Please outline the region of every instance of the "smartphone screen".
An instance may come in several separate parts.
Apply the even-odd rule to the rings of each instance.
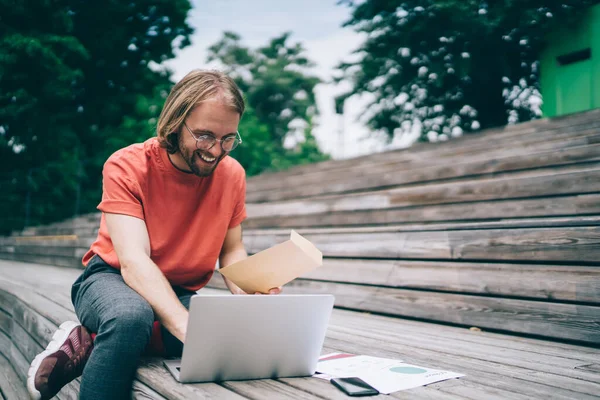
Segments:
[[[350,396],[363,396],[376,395],[380,393],[367,383],[361,379],[357,377],[350,377],[346,378],[332,378],[331,381],[334,385]]]

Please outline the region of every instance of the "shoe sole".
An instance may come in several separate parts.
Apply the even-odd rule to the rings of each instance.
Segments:
[[[79,323],[72,321],[68,321],[61,324],[58,330],[54,334],[51,341],[43,352],[37,355],[32,362],[28,371],[27,386],[28,391],[32,400],[41,400],[41,394],[35,387],[35,376],[43,360],[49,355],[57,351],[62,346],[69,336],[69,335],[74,328],[80,325]]]

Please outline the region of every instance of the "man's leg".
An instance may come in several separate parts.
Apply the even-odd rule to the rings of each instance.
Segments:
[[[73,299],[76,313],[82,325],[92,332],[97,332],[93,350],[83,371],[80,390],[80,399],[131,399],[131,388],[140,357],[150,340],[154,317],[154,313],[148,302],[126,284],[116,269],[116,273],[104,272],[94,273],[81,282]]]

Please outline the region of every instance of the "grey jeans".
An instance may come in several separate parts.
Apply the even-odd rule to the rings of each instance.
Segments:
[[[97,399],[130,399],[132,385],[140,358],[150,341],[152,326],[156,318],[154,312],[147,301],[125,283],[119,271],[104,262],[97,254],[90,261],[85,269],[72,286],[71,297],[78,319],[89,331],[97,333],[94,343],[94,348],[83,372],[80,389],[80,399],[86,400]],[[181,356],[183,344],[161,326],[164,347],[168,356]],[[189,308],[190,299],[194,292],[178,287],[172,287],[185,308]]]

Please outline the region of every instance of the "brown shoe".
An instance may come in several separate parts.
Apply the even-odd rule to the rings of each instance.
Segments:
[[[31,365],[28,372],[27,388],[32,400],[45,400],[54,397],[62,387],[81,375],[84,367],[93,349],[92,339],[88,331],[78,322],[68,321],[62,324],[53,336],[52,340],[44,351],[36,356]]]

